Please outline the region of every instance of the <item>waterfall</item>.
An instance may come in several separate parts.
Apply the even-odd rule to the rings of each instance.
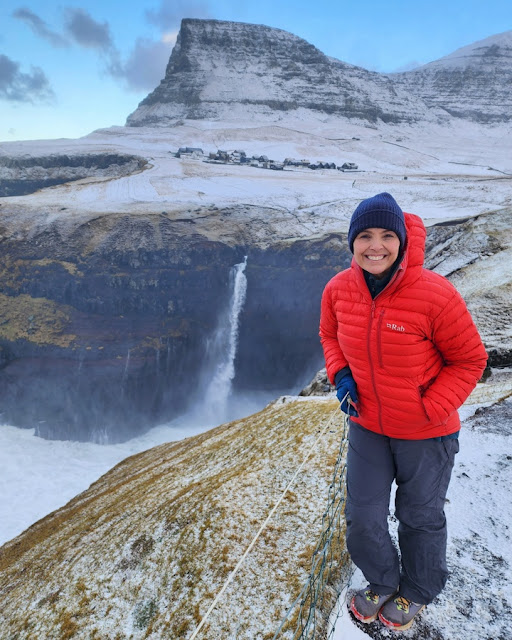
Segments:
[[[235,360],[238,343],[239,321],[241,311],[245,302],[247,286],[247,279],[245,275],[245,269],[247,265],[247,255],[244,260],[230,269],[230,289],[231,293],[227,311],[219,320],[219,325],[207,345],[207,361],[211,363],[206,384],[206,390],[201,400],[206,417],[218,423],[224,421],[227,415],[228,401],[232,388],[232,382],[235,375]]]

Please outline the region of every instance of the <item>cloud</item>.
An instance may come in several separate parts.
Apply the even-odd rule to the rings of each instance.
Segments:
[[[169,44],[173,46],[175,45],[177,38],[178,32],[179,34],[178,30],[176,30],[172,31],[164,32],[162,36],[162,42]]]
[[[209,18],[213,15],[210,6],[210,2],[199,0],[161,0],[158,10],[146,10],[146,17],[149,22],[165,30],[175,28],[180,22],[182,18]]]
[[[160,41],[143,38],[138,38],[126,62],[120,65],[112,74],[124,80],[128,89],[137,91],[144,90],[153,90],[164,76],[166,67],[179,30],[181,19],[185,17],[194,18],[210,18],[212,13],[209,1],[195,0],[160,0],[159,8],[146,10],[145,14],[148,22],[158,27],[162,33]]]
[[[49,28],[45,22],[40,17],[30,10],[26,8],[19,8],[13,12],[12,16],[26,23],[31,28],[33,32],[49,42],[55,47],[65,47],[69,46],[69,42],[63,36]]]
[[[147,90],[153,90],[164,76],[167,63],[169,59],[173,44],[166,41],[158,41],[142,38],[138,38],[133,49],[125,63],[119,65],[117,69],[112,68],[111,72],[115,77],[123,78],[128,89],[136,91]]]
[[[209,2],[200,0],[161,0],[158,9],[145,11],[147,20],[160,28],[162,34],[159,40],[138,37],[126,59],[122,59],[114,41],[109,23],[97,21],[86,9],[79,7],[63,7],[64,29],[63,35],[50,29],[45,21],[28,8],[18,8],[12,15],[27,24],[37,35],[46,40],[54,47],[64,47],[73,44],[94,51],[102,60],[106,73],[124,84],[125,88],[132,91],[144,91],[153,90],[164,76],[167,63],[176,40],[181,19],[185,17],[210,17]],[[33,69],[32,76],[21,74],[17,67],[18,85],[24,80],[27,87],[31,78],[36,85],[39,79],[41,86],[40,93],[44,95],[44,81],[46,81],[48,95],[53,95],[43,72],[39,69]],[[14,85],[10,85],[10,95],[15,95]]]
[[[115,49],[111,35],[108,23],[101,23],[93,19],[91,15],[83,9],[77,8],[67,8],[65,11],[65,23],[66,29],[76,43],[86,48],[101,50],[105,52]]]
[[[80,46],[95,51],[103,60],[107,73],[116,78],[124,75],[124,66],[121,60],[120,54],[114,43],[110,30],[110,25],[106,22],[102,23],[96,20],[85,10],[81,8],[68,8],[64,10],[66,30],[74,42]]]
[[[5,55],[0,54],[0,99],[15,102],[50,102],[55,98],[54,93],[46,76],[41,68],[37,67],[31,67],[31,73],[22,73],[20,70],[20,65]]]

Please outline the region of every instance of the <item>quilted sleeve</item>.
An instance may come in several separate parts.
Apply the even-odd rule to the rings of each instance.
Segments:
[[[463,299],[457,290],[453,287],[453,295],[433,322],[433,342],[443,358],[444,365],[439,374],[423,395],[423,401],[427,414],[434,424],[441,424],[456,410],[464,403],[480,378],[486,365],[487,355],[477,329]]]
[[[320,320],[320,329],[319,333],[325,359],[327,374],[330,381],[334,384],[334,379],[337,372],[348,366],[348,364],[341,350],[337,337],[337,320],[333,306],[332,295],[332,286],[330,281],[325,288],[322,296]]]

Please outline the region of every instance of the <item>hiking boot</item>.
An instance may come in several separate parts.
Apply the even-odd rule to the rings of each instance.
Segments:
[[[398,631],[407,630],[412,624],[414,618],[426,605],[415,603],[399,594],[390,600],[383,606],[378,615],[381,622],[387,627],[393,630]]]
[[[385,603],[391,599],[396,592],[384,595],[375,593],[369,586],[357,592],[353,597],[350,604],[350,610],[357,619],[364,623],[370,623],[377,619],[380,610]]]

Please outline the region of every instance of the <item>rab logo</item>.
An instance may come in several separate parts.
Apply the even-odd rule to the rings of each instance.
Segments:
[[[393,323],[386,323],[386,327],[390,329],[395,331],[404,332],[405,330],[404,326],[400,325],[400,326]]]

